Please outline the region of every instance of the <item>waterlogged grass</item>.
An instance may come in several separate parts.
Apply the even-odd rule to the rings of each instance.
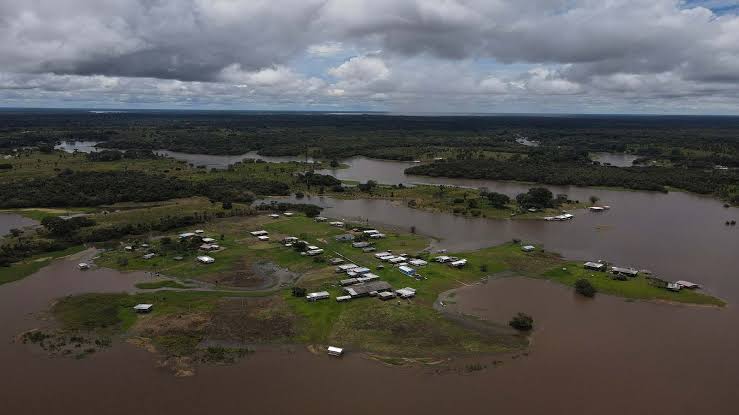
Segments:
[[[0,285],[22,279],[36,272],[50,263],[55,259],[74,254],[83,250],[84,246],[78,245],[63,250],[50,252],[41,254],[27,258],[20,262],[14,263],[7,267],[0,267]]]
[[[338,198],[377,198],[395,200],[401,202],[409,207],[435,212],[446,212],[466,216],[502,219],[514,218],[519,219],[540,219],[546,216],[553,216],[559,214],[563,210],[568,210],[584,208],[584,203],[563,204],[559,209],[548,209],[536,212],[521,212],[513,202],[503,207],[493,207],[488,200],[481,196],[481,192],[477,189],[449,186],[417,185],[410,187],[401,187],[385,185],[379,185],[370,192],[364,192],[356,188],[349,188],[343,192],[331,194]]]
[[[610,274],[602,272],[595,272],[584,269],[581,263],[567,262],[560,266],[545,273],[541,276],[572,287],[578,279],[583,278],[589,280],[594,287],[600,292],[631,299],[656,300],[703,305],[725,306],[725,302],[718,298],[699,292],[685,289],[675,292],[650,284],[648,279],[641,275],[624,281],[615,280],[610,278]]]

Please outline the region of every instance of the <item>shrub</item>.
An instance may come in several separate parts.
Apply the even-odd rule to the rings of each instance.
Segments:
[[[575,286],[575,290],[577,293],[586,297],[594,297],[597,291],[595,287],[591,283],[589,280],[583,278],[576,280]]]
[[[510,320],[509,325],[515,329],[521,331],[530,331],[533,327],[533,318],[526,314],[520,312]]]

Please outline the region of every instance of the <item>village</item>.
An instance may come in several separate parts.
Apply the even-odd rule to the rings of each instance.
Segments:
[[[671,300],[698,301],[711,298],[699,293],[682,293],[700,288],[697,284],[686,281],[671,281],[654,275],[649,271],[614,265],[602,260],[582,262],[564,261],[532,244],[518,241],[499,247],[463,254],[451,254],[441,250],[432,253],[426,245],[425,238],[392,230],[381,230],[368,225],[320,216],[309,218],[300,212],[271,212],[225,231],[198,229],[144,241],[124,243],[119,249],[104,253],[100,262],[105,265],[115,264],[122,268],[150,269],[153,278],[174,278],[179,282],[209,281],[230,267],[234,260],[254,257],[301,274],[297,279],[274,286],[273,290],[285,289],[289,292],[288,303],[301,313],[336,315],[348,303],[363,303],[362,308],[381,308],[379,303],[388,303],[426,310],[435,303],[441,288],[484,282],[491,276],[522,260],[539,264],[537,273],[525,272],[529,277],[554,279],[570,286],[582,278],[589,280],[599,291],[638,298],[647,296]],[[326,345],[325,351],[334,356],[342,356],[347,347],[355,348],[359,345],[332,337],[334,345]],[[150,314],[157,308],[156,300],[133,304],[133,311],[138,314]],[[317,324],[308,331],[319,329],[323,323],[310,320],[306,324]],[[90,269],[90,263],[79,263],[80,270]],[[319,304],[327,301],[337,305],[327,308]],[[223,285],[222,289],[249,289]]]

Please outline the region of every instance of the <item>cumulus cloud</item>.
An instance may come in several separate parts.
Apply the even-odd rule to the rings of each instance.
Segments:
[[[422,102],[428,97],[453,103],[464,101],[481,105],[505,98],[526,102],[548,102],[544,97],[567,97],[584,102],[625,99],[634,101],[703,96],[726,102],[736,98],[739,88],[739,21],[734,2],[718,0],[685,1],[679,0],[529,0],[507,1],[475,0],[155,0],[39,0],[35,1],[0,1],[0,89],[7,96],[66,94],[59,99],[77,94],[121,94],[150,97],[145,85],[167,102],[186,96],[201,101],[227,99],[257,104],[274,100],[324,103],[328,105],[360,105],[364,100],[389,104]]]

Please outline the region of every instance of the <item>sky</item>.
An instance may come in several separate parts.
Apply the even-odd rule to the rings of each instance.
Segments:
[[[406,113],[556,113],[739,114],[739,0],[250,0],[0,0],[0,107],[138,108],[350,111],[382,111]]]

